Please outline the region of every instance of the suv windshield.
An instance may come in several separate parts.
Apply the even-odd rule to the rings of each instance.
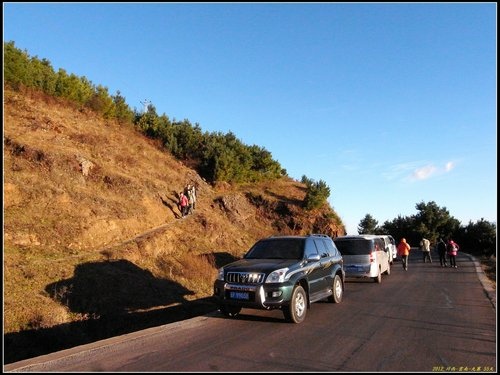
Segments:
[[[335,244],[342,255],[365,255],[370,253],[373,248],[373,244],[371,240],[357,239],[352,239],[348,240],[334,240]]]
[[[281,238],[279,239],[268,239],[257,242],[247,253],[244,258],[247,259],[291,259],[298,260],[303,259],[304,239],[296,238],[287,239]]]

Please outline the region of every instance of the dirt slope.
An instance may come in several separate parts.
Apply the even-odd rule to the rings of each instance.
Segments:
[[[212,285],[218,267],[240,256],[259,238],[273,234],[303,234],[312,232],[339,235],[344,234],[344,227],[335,212],[328,205],[317,211],[305,213],[301,208],[306,186],[287,178],[272,182],[234,186],[224,183],[213,186],[203,181],[195,171],[185,166],[159,147],[155,142],[140,135],[132,127],[105,120],[88,111],[38,93],[13,91],[4,88],[4,318],[5,360],[12,361],[144,327],[189,317],[213,308],[210,298]],[[193,215],[180,220],[176,195],[189,181],[198,187],[198,204]],[[48,345],[46,337],[53,337]]]

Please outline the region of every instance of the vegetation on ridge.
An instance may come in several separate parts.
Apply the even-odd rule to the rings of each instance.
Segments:
[[[115,119],[122,124],[134,124],[135,128],[150,138],[159,140],[161,145],[173,155],[195,169],[202,177],[211,182],[221,181],[232,182],[251,182],[276,179],[287,173],[265,148],[254,145],[248,146],[243,143],[231,132],[224,134],[220,132],[203,132],[198,124],[192,125],[189,120],[171,121],[166,114],[158,115],[153,104],[148,105],[145,112],[139,112],[130,108],[119,91],[114,95],[109,95],[107,87],[93,84],[88,78],[69,74],[63,68],[55,72],[49,60],[31,56],[26,52],[16,48],[14,42],[4,42],[4,78],[6,83],[15,89],[25,87],[39,90],[48,95],[68,100],[81,108],[89,109],[109,120]]]

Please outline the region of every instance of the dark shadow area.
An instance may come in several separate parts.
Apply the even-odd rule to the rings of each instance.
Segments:
[[[289,324],[284,318],[273,316],[265,316],[262,314],[256,314],[254,315],[249,312],[241,313],[234,317],[227,317],[219,312],[211,317],[219,319],[236,320],[240,320],[258,322],[280,323]]]
[[[383,280],[380,284],[375,282],[374,281],[372,278],[366,277],[352,277],[346,276],[345,281],[345,283],[367,283],[377,285],[383,284]]]
[[[280,231],[280,232],[290,230],[294,232],[302,230],[302,225],[295,220],[294,215],[290,207],[294,205],[302,206],[301,200],[291,199],[266,190],[266,194],[272,195],[274,197],[278,199],[272,202],[266,199],[260,194],[256,194],[248,192],[245,195],[248,201],[259,210],[262,210],[260,214],[269,219],[273,219],[273,227]]]
[[[300,190],[305,191],[303,192],[307,192],[308,188],[308,187],[302,184],[295,184],[294,186]]]
[[[72,278],[47,285],[45,289],[52,299],[68,307],[71,312],[97,316],[122,314],[132,312],[139,309],[147,309],[158,306],[163,306],[184,301],[184,296],[194,294],[180,285],[165,279],[157,279],[148,271],[140,268],[126,260],[110,260],[112,261],[85,263],[81,264],[76,267]]]
[[[174,215],[175,218],[177,219],[181,217],[179,207],[178,209],[179,195],[177,192],[173,191],[171,193],[174,198],[169,197],[165,200],[160,194],[160,198],[162,202],[162,204],[170,209]]]
[[[246,314],[239,314],[237,317],[233,318],[229,318],[222,315],[221,316],[222,318],[227,319],[232,319],[249,321],[254,322],[268,322],[272,323],[289,324],[284,318],[280,318],[269,316],[270,317],[265,317],[261,315],[254,315],[248,314],[244,313]]]
[[[162,279],[155,278],[150,272],[144,270],[125,260],[87,263],[77,266],[73,278],[47,285],[46,290],[53,299],[69,307],[72,312],[83,314],[86,320],[64,324],[53,327],[28,330],[4,335],[4,363],[10,363],[132,332],[207,314],[218,309],[211,297],[188,302],[184,297],[194,293],[177,283]]]
[[[266,189],[265,192],[267,194],[275,198],[284,203],[287,203],[298,206],[298,207],[302,207],[303,203],[303,201],[298,199],[292,199],[288,197],[281,195],[275,193],[271,191]]]
[[[215,262],[215,265],[217,269],[226,265],[241,258],[236,257],[231,254],[227,252],[221,252],[219,253],[213,253],[214,258]]]

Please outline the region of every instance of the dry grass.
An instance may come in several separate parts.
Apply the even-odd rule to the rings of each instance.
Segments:
[[[259,238],[273,234],[342,230],[334,219],[325,221],[331,211],[329,207],[313,213],[304,213],[299,206],[306,192],[302,184],[286,178],[275,182],[234,186],[227,184],[212,186],[203,181],[195,172],[159,149],[156,143],[137,134],[132,128],[105,121],[92,114],[38,93],[19,93],[4,89],[4,320],[5,362],[12,361],[118,334],[192,316],[214,308],[210,298],[217,268],[241,255]],[[189,181],[197,186],[199,199],[195,214],[180,220],[176,203],[178,193]]]
[[[488,278],[493,282],[492,284],[495,289],[496,289],[496,257],[493,255],[489,257],[482,257],[480,260],[482,268]]]

